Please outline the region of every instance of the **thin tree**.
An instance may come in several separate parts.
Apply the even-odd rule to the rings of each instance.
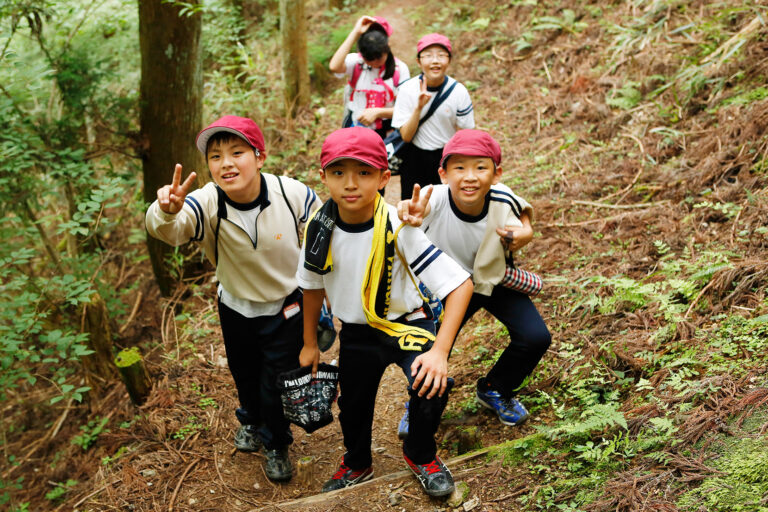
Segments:
[[[309,103],[310,90],[308,64],[306,28],[304,0],[280,0],[279,8],[280,20],[280,28],[282,43],[281,53],[282,65],[282,75],[286,105],[286,110],[292,118],[299,108],[305,106]]]
[[[176,163],[181,163],[186,174],[193,170],[207,178],[207,172],[193,142],[202,124],[202,100],[201,39],[202,21],[200,12],[181,15],[179,5],[158,0],[139,0],[139,29],[141,56],[140,115],[143,167],[144,197],[147,202],[155,200],[157,189],[169,182]],[[172,281],[165,260],[171,248],[163,243],[147,235],[147,245],[154,272],[161,291],[166,296],[171,295]]]

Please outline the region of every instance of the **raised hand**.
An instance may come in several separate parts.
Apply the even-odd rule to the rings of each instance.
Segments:
[[[367,31],[371,26],[372,24],[377,22],[374,17],[368,16],[361,16],[357,21],[353,30],[358,34],[361,35]]]
[[[397,206],[398,216],[402,222],[414,227],[420,227],[424,218],[428,216],[430,212],[429,199],[432,193],[433,189],[431,185],[425,188],[424,193],[421,195],[421,188],[419,184],[414,184],[413,192],[411,199],[400,201]]]
[[[191,172],[189,176],[181,183],[182,168],[181,164],[176,164],[171,184],[161,187],[157,192],[157,198],[160,209],[164,212],[170,214],[176,214],[182,209],[186,195],[189,191],[196,176],[196,172]]]
[[[427,89],[427,84],[425,76],[421,76],[420,79],[421,84],[420,85],[420,94],[418,98],[418,106],[419,110],[423,108],[430,100],[432,96]]]

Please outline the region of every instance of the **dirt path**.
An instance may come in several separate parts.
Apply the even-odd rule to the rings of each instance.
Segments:
[[[415,50],[418,37],[413,23],[402,14],[410,3],[401,0],[389,3],[384,3],[381,9],[374,9],[372,13],[384,17],[389,22],[393,29],[393,33],[390,39],[390,47],[395,56],[406,63],[413,72],[416,65],[415,56]],[[393,176],[386,189],[385,196],[387,202],[395,205],[400,198],[400,176]]]
[[[314,469],[310,485],[301,485],[295,482],[275,488],[265,479],[260,467],[264,460],[260,455],[236,454],[231,458],[232,484],[243,489],[253,488],[253,475],[261,490],[268,491],[269,502],[277,502],[292,498],[310,496],[318,492],[323,482],[333,474],[344,452],[343,440],[339,423],[335,420],[333,424],[309,435],[297,428],[293,429],[296,440],[291,450],[294,461],[302,457],[310,456],[314,458]],[[407,399],[406,385],[407,381],[398,367],[392,364],[384,373],[377,398],[375,411],[372,450],[375,476],[380,477],[406,469],[402,457],[402,444],[397,435],[398,423],[404,412],[404,404]],[[421,30],[403,14],[413,4],[404,0],[397,0],[370,10],[371,14],[382,16],[389,22],[393,29],[390,45],[394,54],[406,63],[413,72],[416,67],[415,48]],[[387,187],[385,197],[389,203],[396,204],[400,197],[400,176],[394,176]],[[409,492],[416,496],[422,494],[413,478],[406,478],[404,483],[394,485],[412,488]],[[326,363],[338,357],[338,342],[322,358]],[[429,501],[415,500],[411,505],[417,510]],[[220,443],[218,449],[229,452],[230,446],[228,438],[226,443]],[[447,460],[452,454],[440,449],[440,456]],[[250,482],[235,475],[251,475]],[[386,505],[386,492],[383,492],[382,503]],[[371,489],[370,493],[379,494]]]
[[[389,3],[385,3],[382,8],[373,10],[374,13],[387,19],[393,29],[393,33],[390,39],[390,47],[395,56],[406,63],[412,70],[415,65],[415,49],[418,38],[418,34],[412,22],[403,15],[404,11],[411,3],[399,0]]]

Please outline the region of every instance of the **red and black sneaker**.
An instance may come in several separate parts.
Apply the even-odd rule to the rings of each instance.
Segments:
[[[372,478],[373,476],[373,470],[371,466],[361,470],[354,470],[345,465],[343,460],[338,470],[329,480],[325,482],[322,488],[322,492],[328,492],[341,489],[363,482]]]
[[[455,490],[454,481],[452,475],[448,469],[437,455],[432,461],[426,464],[414,464],[404,452],[403,456],[410,469],[415,475],[428,495],[435,497],[442,497],[450,495]]]

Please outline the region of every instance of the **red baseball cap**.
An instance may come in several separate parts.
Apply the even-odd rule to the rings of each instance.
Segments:
[[[215,121],[199,133],[196,139],[196,145],[200,152],[204,155],[206,154],[207,144],[210,137],[219,132],[228,132],[236,135],[242,138],[251,146],[261,152],[265,151],[265,144],[262,132],[256,123],[252,120],[248,118],[230,115],[227,115]]]
[[[501,161],[501,148],[497,141],[485,131],[473,129],[464,129],[456,132],[444,147],[440,166],[444,168],[446,160],[452,155],[478,156],[491,158],[496,166],[499,166]]]
[[[417,56],[426,48],[433,45],[438,45],[442,46],[447,50],[449,54],[452,54],[452,48],[450,40],[445,36],[441,34],[437,33],[432,33],[422,37],[417,44]]]
[[[388,169],[387,153],[383,140],[374,130],[363,127],[351,127],[339,129],[331,133],[324,141],[321,152],[321,165],[323,169],[335,161],[346,158],[354,159],[378,169]]]
[[[380,16],[376,16],[372,17],[376,20],[374,23],[380,25],[388,37],[392,35],[393,31],[392,27],[391,26],[387,21],[386,19]]]

